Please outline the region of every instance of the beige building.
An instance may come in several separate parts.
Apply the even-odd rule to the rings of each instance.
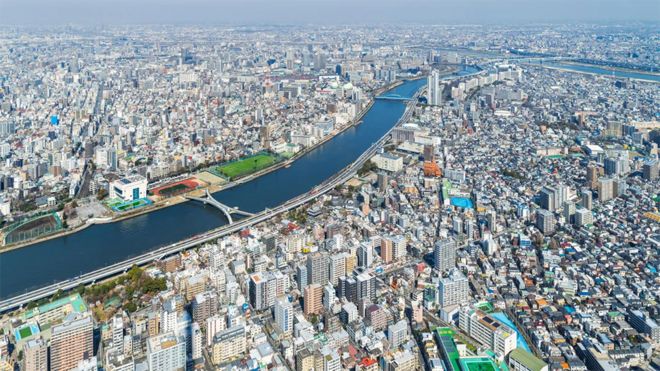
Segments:
[[[53,328],[51,337],[50,366],[51,371],[67,371],[76,367],[80,361],[93,357],[93,323],[90,315],[85,315],[68,321],[54,327]]]
[[[47,345],[45,341],[41,338],[37,338],[26,342],[23,346],[24,368],[22,368],[26,371],[37,371],[46,370],[48,361],[47,356]]]
[[[232,360],[246,352],[247,341],[246,340],[246,335],[244,326],[238,325],[222,331],[216,334],[214,338],[212,350],[212,358],[213,364],[218,365]]]
[[[307,315],[320,313],[322,308],[322,304],[323,290],[321,285],[317,284],[311,284],[306,287],[304,291],[304,313]]]

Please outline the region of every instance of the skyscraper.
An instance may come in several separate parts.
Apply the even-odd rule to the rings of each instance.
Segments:
[[[454,239],[447,239],[445,240],[440,240],[436,241],[434,249],[434,269],[442,273],[454,267],[455,267],[457,245]]]
[[[77,366],[80,361],[93,357],[93,325],[91,316],[86,315],[84,316],[70,319],[59,325],[53,327],[51,336],[50,367],[51,371],[67,371]]]
[[[442,91],[440,83],[440,75],[437,70],[433,70],[428,77],[427,82],[428,100],[428,104],[435,106],[440,105],[442,100]]]

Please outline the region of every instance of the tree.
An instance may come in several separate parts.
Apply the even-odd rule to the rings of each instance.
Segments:
[[[97,194],[97,198],[99,201],[102,200],[108,196],[108,192],[106,189],[102,188],[98,190]]]
[[[124,305],[124,308],[127,312],[132,313],[136,311],[137,310],[137,306],[134,302],[130,301]]]
[[[376,169],[377,167],[377,165],[373,162],[369,160],[367,161],[366,161],[358,171],[358,175],[362,176],[367,173]]]

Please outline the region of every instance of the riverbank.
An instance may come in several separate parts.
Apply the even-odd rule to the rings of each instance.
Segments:
[[[656,83],[660,83],[660,74],[650,72],[628,69],[624,69],[607,66],[604,66],[589,64],[567,61],[562,61],[561,64],[549,62],[550,63],[527,63],[527,64],[565,72],[577,73],[595,76],[601,76],[614,79],[627,79],[636,81]]]
[[[0,254],[43,242],[50,240],[75,234],[84,230],[91,226],[98,224],[106,224],[118,222],[133,218],[179,204],[190,201],[184,195],[198,193],[202,194],[207,188],[210,193],[214,193],[226,190],[251,181],[255,179],[282,168],[287,167],[311,151],[323,145],[345,131],[359,125],[366,114],[372,107],[376,101],[376,97],[384,92],[395,88],[403,84],[405,80],[398,80],[377,89],[373,92],[373,96],[368,103],[356,116],[351,122],[343,127],[332,132],[313,145],[303,149],[287,160],[281,161],[254,173],[239,178],[234,181],[229,182],[219,185],[210,185],[198,188],[185,194],[175,196],[155,202],[151,205],[129,211],[107,218],[93,218],[80,225],[68,229],[15,244],[11,244],[0,247]]]
[[[2,255],[0,259],[0,308],[8,310],[34,300],[51,295],[58,290],[66,290],[120,273],[134,265],[141,265],[218,238],[271,218],[310,201],[349,179],[386,139],[393,128],[410,117],[413,111],[401,102],[376,101],[358,126],[337,136],[328,143],[296,161],[292,165],[242,185],[214,195],[217,200],[228,205],[237,205],[243,210],[256,214],[257,218],[243,218],[228,226],[223,214],[212,208],[204,207],[196,203],[185,203],[147,215],[122,222],[101,224],[65,238],[48,241]],[[424,79],[406,82],[392,92],[401,96],[414,97],[424,83]],[[30,262],[30,269],[24,269],[25,262]]]

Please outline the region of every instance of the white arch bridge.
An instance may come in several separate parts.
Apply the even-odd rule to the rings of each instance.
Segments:
[[[187,195],[186,198],[204,203],[205,204],[209,204],[217,208],[223,212],[228,220],[230,225],[234,223],[232,216],[232,214],[236,214],[246,216],[248,217],[256,215],[254,214],[240,210],[236,207],[233,208],[223,204],[215,199],[208,190],[205,190],[205,197],[196,197]]]

